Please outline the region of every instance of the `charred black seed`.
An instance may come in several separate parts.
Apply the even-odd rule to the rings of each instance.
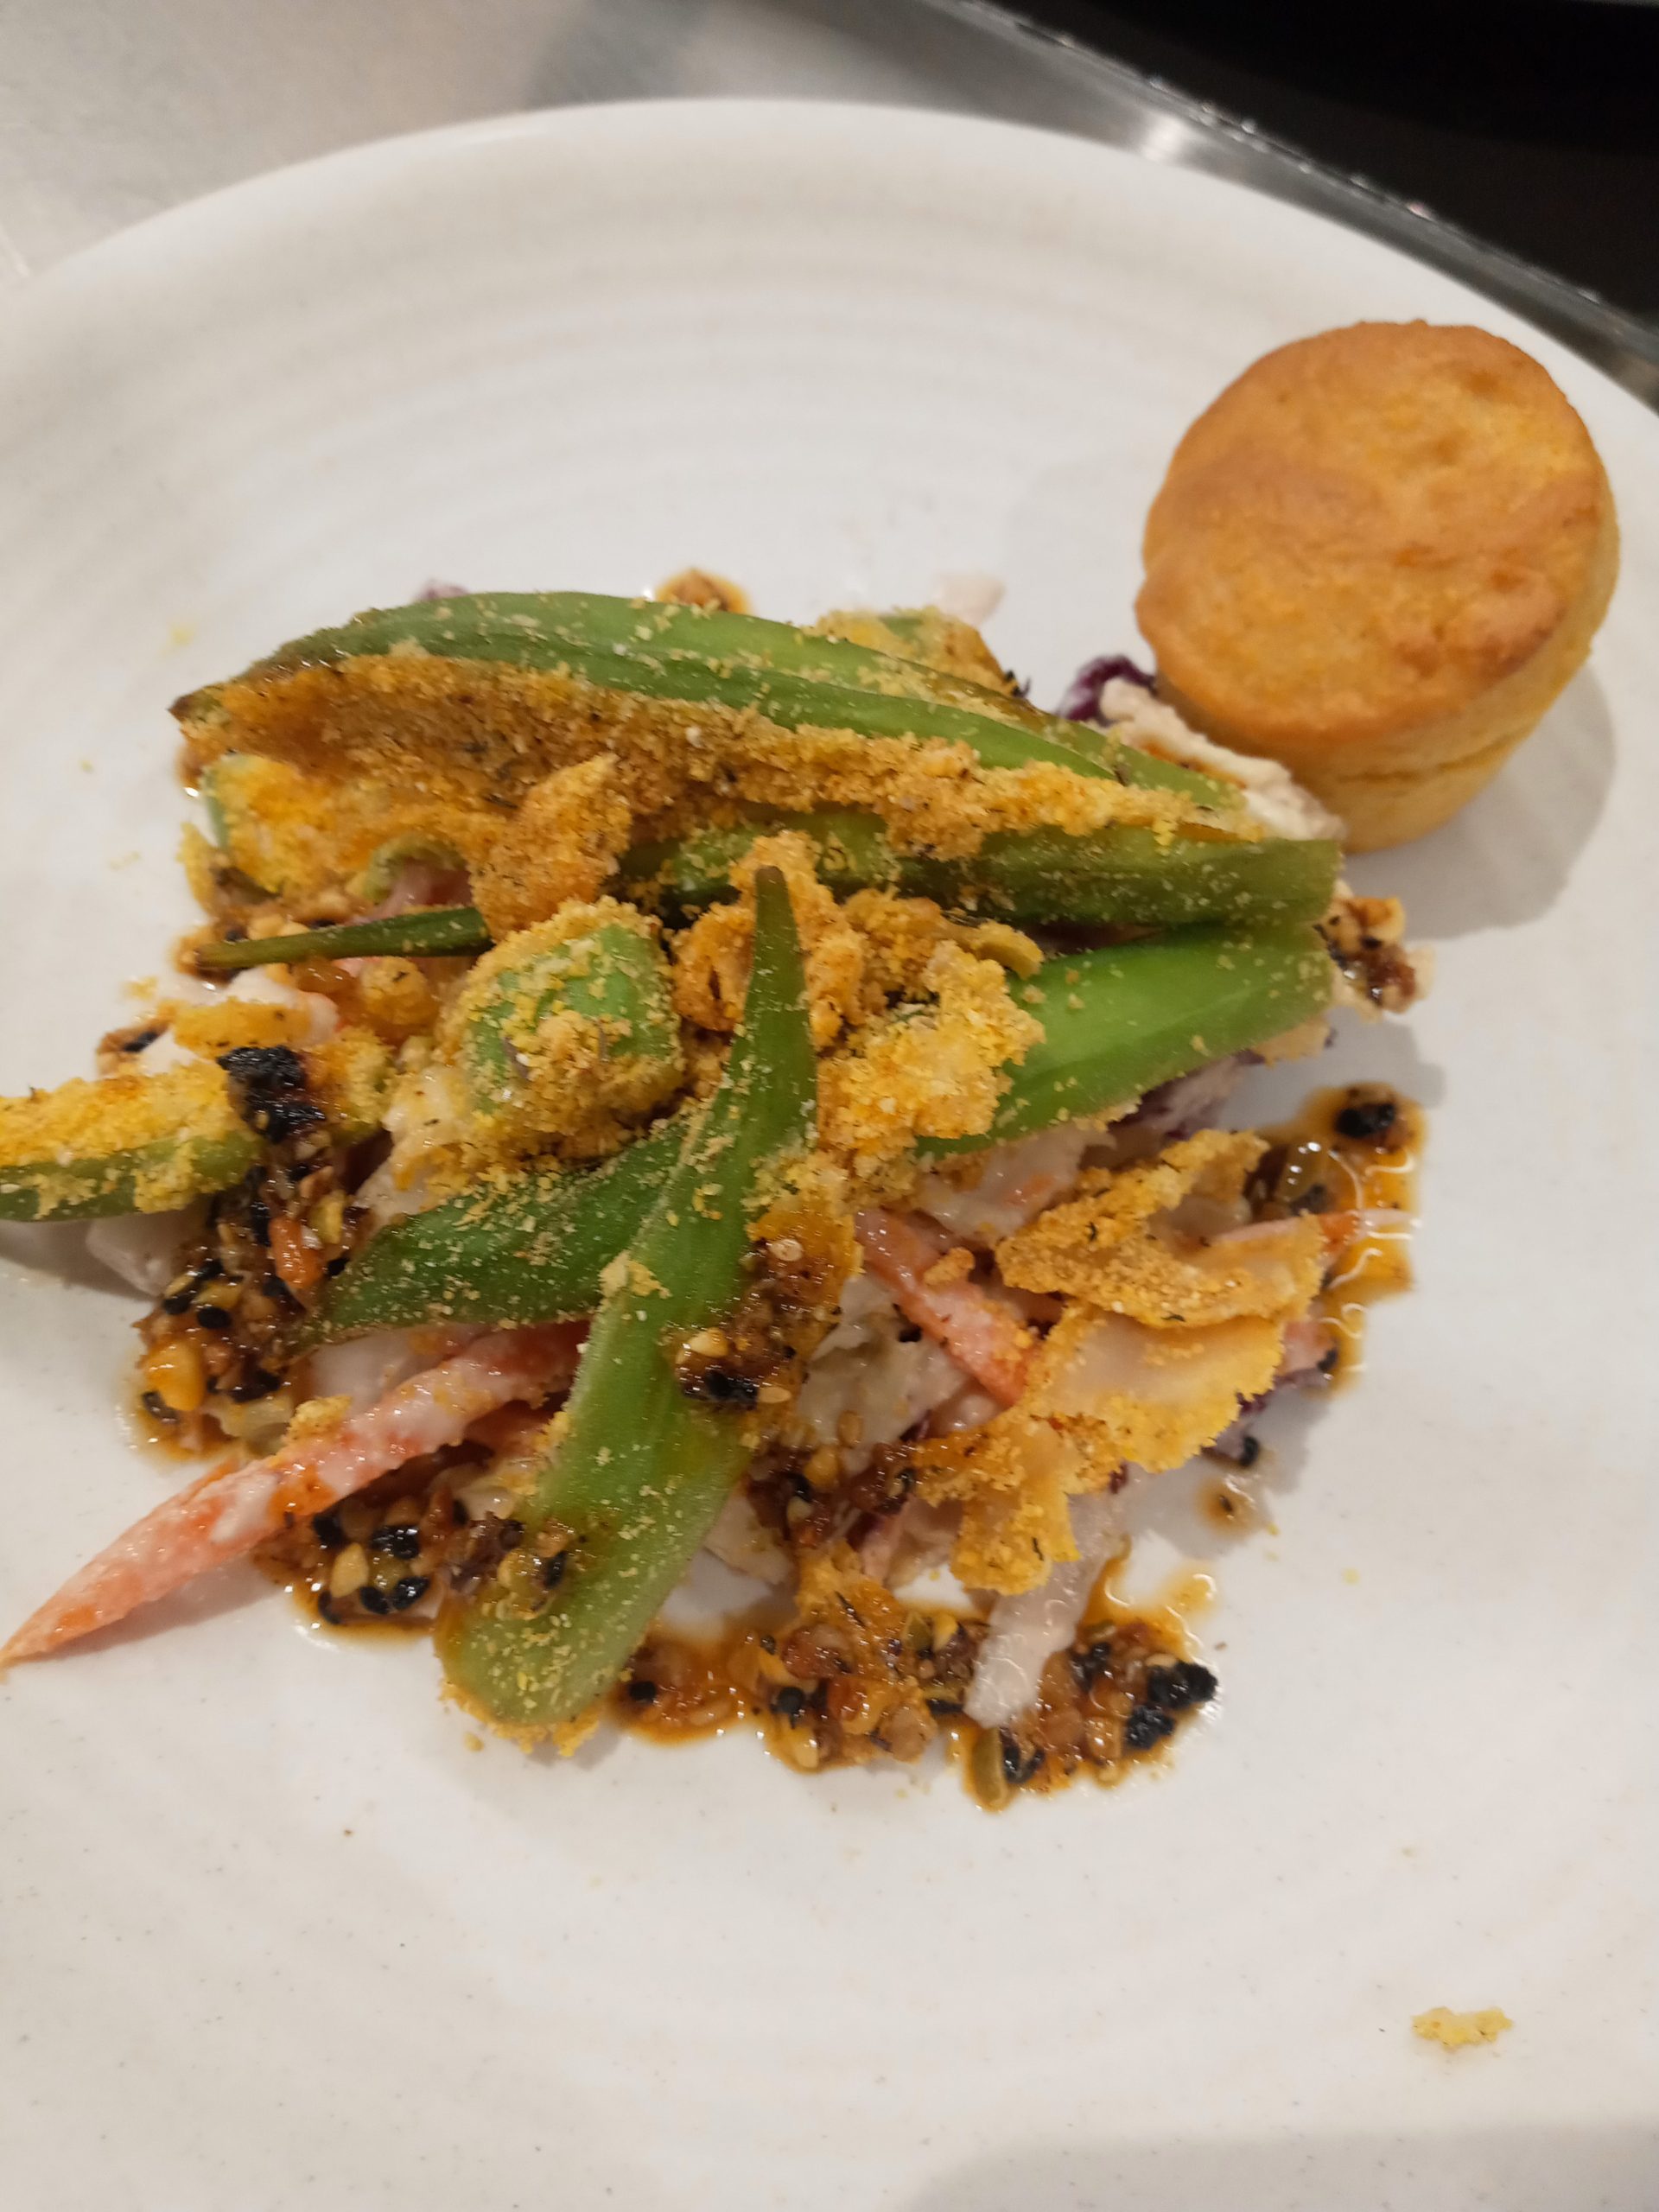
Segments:
[[[1358,1100],[1341,1109],[1335,1117],[1336,1130],[1344,1136],[1358,1141],[1374,1141],[1392,1130],[1397,1117],[1397,1105],[1393,1099]]]
[[[1338,1349],[1333,1345],[1325,1352],[1318,1363],[1318,1372],[1329,1377],[1336,1371],[1339,1360]]]
[[[392,1609],[387,1596],[372,1585],[365,1585],[356,1593],[359,1604],[369,1612],[377,1616],[384,1616]]]
[[[1088,1690],[1111,1670],[1114,1649],[1109,1637],[1096,1641],[1081,1651],[1075,1651],[1071,1656],[1072,1669],[1081,1688]]]
[[[257,1198],[250,1199],[246,1211],[246,1220],[249,1230],[257,1243],[263,1247],[270,1245],[270,1207],[264,1200]]]
[[[1248,1469],[1255,1465],[1260,1458],[1262,1447],[1259,1438],[1253,1433],[1247,1433],[1239,1440],[1236,1454],[1236,1464],[1242,1469]]]
[[[257,1366],[244,1368],[239,1380],[230,1389],[228,1395],[233,1403],[243,1404],[257,1402],[282,1388],[282,1378]]]
[[[347,1541],[344,1528],[337,1514],[332,1510],[326,1510],[313,1516],[312,1529],[319,1542],[329,1548],[341,1548]]]
[[[176,1316],[188,1310],[196,1295],[206,1284],[223,1275],[225,1270],[217,1255],[210,1255],[170,1284],[162,1301],[162,1312]]]
[[[425,1593],[430,1586],[430,1576],[411,1575],[399,1579],[389,1596],[391,1611],[403,1611],[416,1603]]]
[[[207,1303],[195,1308],[194,1317],[200,1325],[215,1331],[228,1330],[232,1325],[232,1316],[228,1309],[217,1304]]]
[[[147,1413],[156,1421],[169,1425],[176,1423],[180,1418],[179,1414],[155,1390],[147,1390],[143,1394],[142,1403]]]
[[[543,1560],[540,1577],[545,1588],[551,1591],[558,1587],[565,1575],[568,1561],[568,1553],[561,1552]]]
[[[326,1264],[325,1272],[329,1277],[336,1276],[344,1270],[348,1262],[350,1255],[341,1252]]]
[[[1331,1209],[1331,1195],[1328,1186],[1322,1181],[1314,1181],[1307,1185],[1288,1202],[1288,1210],[1293,1214],[1320,1213]]]
[[[339,1624],[339,1617],[334,1600],[327,1590],[317,1592],[315,1602],[318,1614],[324,1622],[332,1624]]]
[[[229,1077],[240,1115],[255,1130],[278,1142],[324,1122],[323,1109],[306,1094],[306,1065],[290,1046],[239,1046],[219,1057],[218,1063]]]
[[[777,1690],[772,1700],[772,1710],[787,1719],[793,1725],[806,1709],[808,1700],[805,1691],[790,1684]]]
[[[650,1679],[636,1678],[627,1682],[626,1693],[630,1701],[642,1705],[653,1703],[658,1696],[658,1686]]]
[[[265,1295],[274,1301],[295,1313],[299,1313],[304,1310],[301,1303],[294,1295],[283,1278],[273,1270],[264,1274],[259,1286]]]
[[[1124,1741],[1128,1749],[1137,1751],[1149,1749],[1173,1733],[1174,1721],[1169,1713],[1147,1704],[1138,1704],[1132,1709],[1124,1726]]]
[[[682,1376],[680,1387],[686,1395],[702,1399],[715,1406],[747,1409],[757,1404],[760,1387],[757,1378],[715,1365]]]
[[[1196,1662],[1182,1660],[1168,1666],[1149,1669],[1143,1693],[1146,1702],[1168,1713],[1209,1701],[1217,1688],[1217,1677],[1210,1669]]]
[[[160,1038],[164,1033],[160,1026],[152,1026],[137,1031],[123,1040],[118,1048],[123,1054],[135,1054],[143,1051]]]
[[[416,1524],[404,1523],[385,1526],[376,1529],[370,1539],[371,1548],[404,1560],[415,1558],[421,1549],[421,1532]]]

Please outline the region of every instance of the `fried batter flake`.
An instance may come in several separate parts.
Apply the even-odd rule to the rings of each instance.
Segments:
[[[1287,1316],[1306,1307],[1321,1286],[1325,1244],[1317,1221],[1309,1217],[1242,1227],[1243,1181],[1267,1147],[1255,1135],[1209,1131],[1173,1145],[1156,1158],[1099,1179],[1089,1195],[1054,1207],[997,1248],[1001,1278],[1014,1288],[1080,1298],[1096,1307],[1163,1329],[1223,1321],[1249,1315]]]

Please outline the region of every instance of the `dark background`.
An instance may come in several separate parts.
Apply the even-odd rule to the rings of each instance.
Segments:
[[[1659,317],[1659,6],[1572,0],[1014,0],[1023,13],[1249,121],[1332,166],[1357,174],[1639,314]]]

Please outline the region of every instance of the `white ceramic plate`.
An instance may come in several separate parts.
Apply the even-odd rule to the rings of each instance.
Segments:
[[[1225,1702],[1163,1774],[984,1817],[950,1777],[862,1771],[804,1784],[742,1738],[671,1755],[631,1742],[560,1765],[467,1745],[425,1652],[317,1641],[250,1572],[0,1691],[0,2195],[9,2207],[236,2212],[325,2207],[1147,2208],[1650,2209],[1659,2193],[1649,1994],[1656,1591],[1643,1509],[1653,1427],[1651,948],[1659,424],[1590,370],[1436,274],[1288,207],[1084,144],[978,123],[856,109],[725,105],[566,111],[373,147],[234,190],[121,237],[33,287],[0,341],[0,1087],[86,1072],[92,1043],[184,918],[168,700],[290,635],[442,575],[474,586],[642,588],[691,559],[744,579],[768,613],[915,599],[962,570],[1007,582],[992,637],[1047,699],[1089,651],[1129,645],[1140,522],[1177,434],[1230,377],[1274,343],[1355,317],[1473,319],[1533,346],[1587,416],[1624,509],[1626,573],[1592,665],[1494,790],[1432,843],[1367,864],[1440,947],[1439,988],[1415,1020],[1345,1045],[1340,1068],[1399,1080],[1435,1109],[1416,1294],[1377,1313],[1370,1375],[1284,1450],[1273,1530],[1226,1556],[1205,1630]],[[0,1611],[10,1623],[157,1493],[116,1413],[134,1306],[76,1263],[73,1238],[10,1232],[0,1298],[6,1440]],[[1501,2004],[1516,2024],[1497,2048],[1452,2059],[1411,2036],[1414,2012]]]

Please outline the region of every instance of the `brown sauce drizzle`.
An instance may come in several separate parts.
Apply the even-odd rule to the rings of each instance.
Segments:
[[[1035,1704],[1010,1726],[986,1729],[969,1720],[961,1708],[983,1624],[952,1623],[929,1698],[888,1705],[878,1734],[868,1733],[868,1713],[892,1694],[892,1669],[850,1671],[814,1681],[815,1663],[793,1655],[799,1635],[778,1599],[707,1637],[654,1630],[607,1705],[615,1724],[660,1744],[683,1744],[749,1727],[773,1755],[804,1772],[861,1763],[880,1751],[910,1764],[938,1740],[973,1797],[987,1809],[1001,1809],[1022,1791],[1049,1795],[1083,1777],[1112,1787],[1135,1765],[1160,1756],[1179,1726],[1214,1693],[1214,1677],[1188,1657],[1188,1638],[1173,1605],[1142,1613],[1116,1599],[1102,1582],[1071,1645],[1046,1662]],[[889,1601],[904,1622],[899,1641],[926,1666],[938,1647],[938,1618]],[[791,1659],[804,1669],[800,1681],[790,1679]]]
[[[809,1772],[886,1755],[908,1764],[939,1742],[978,1803],[999,1810],[1020,1793],[1051,1794],[1081,1778],[1113,1787],[1137,1764],[1161,1760],[1175,1734],[1216,1693],[1216,1677],[1195,1659],[1186,1617],[1214,1593],[1208,1576],[1194,1567],[1152,1603],[1130,1604],[1117,1593],[1122,1556],[1102,1573],[1071,1644],[1046,1662],[1034,1705],[1007,1727],[982,1729],[963,1710],[985,1624],[906,1606],[882,1586],[851,1576],[826,1618],[805,1619],[782,1592],[703,1637],[655,1627],[604,1704],[615,1724],[659,1744],[683,1744],[747,1727],[785,1764]],[[392,1474],[332,1513],[263,1548],[259,1563],[289,1588],[310,1618],[337,1627],[406,1634],[430,1630],[426,1605],[397,1604],[411,1581],[453,1575],[480,1535],[455,1497],[454,1481],[486,1454],[462,1448]],[[1383,1085],[1358,1084],[1315,1092],[1294,1118],[1273,1129],[1251,1192],[1256,1218],[1390,1211],[1411,1216],[1424,1135],[1421,1110]],[[1335,1373],[1357,1371],[1368,1302],[1409,1285],[1408,1218],[1396,1227],[1360,1224],[1338,1250],[1317,1311],[1336,1338]],[[1261,1506],[1238,1471],[1217,1478],[1205,1503],[1218,1525],[1237,1531],[1261,1520]],[[344,1548],[367,1554],[370,1580],[344,1595],[330,1593]]]
[[[1357,1084],[1317,1090],[1292,1119],[1263,1132],[1273,1147],[1256,1173],[1274,1192],[1259,1217],[1307,1211],[1326,1213],[1395,1211],[1404,1217],[1395,1227],[1360,1224],[1338,1251],[1317,1311],[1334,1335],[1337,1351],[1336,1376],[1345,1380],[1362,1370],[1365,1309],[1373,1300],[1408,1288],[1412,1280],[1409,1246],[1425,1135],[1425,1118],[1421,1107],[1384,1084]]]

